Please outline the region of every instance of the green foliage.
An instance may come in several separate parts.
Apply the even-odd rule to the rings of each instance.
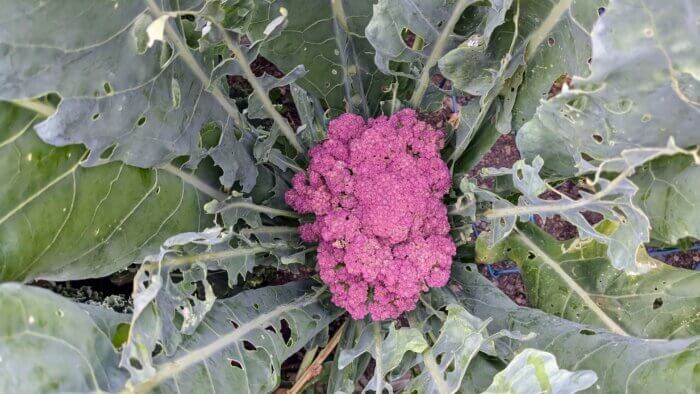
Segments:
[[[33,127],[42,116],[8,103],[0,103],[0,179],[4,185],[0,195],[0,279],[4,281],[28,281],[37,277],[64,280],[104,276],[121,269],[148,254],[156,252],[163,241],[172,234],[185,231],[198,230],[206,219],[200,211],[206,197],[185,181],[161,169],[139,169],[120,163],[112,163],[94,168],[86,168],[81,165],[88,153],[82,146],[55,147],[45,144],[36,136]]]
[[[625,392],[660,391],[679,393],[698,387],[697,359],[700,352],[700,340],[697,336],[686,339],[651,341],[630,336],[618,335],[599,329],[566,320],[536,309],[519,307],[478,273],[474,267],[457,267],[453,273],[453,280],[463,288],[457,295],[462,303],[477,317],[491,317],[493,329],[505,329],[537,334],[522,345],[516,343],[514,348],[525,347],[543,350],[555,355],[560,367],[572,370],[589,369],[597,373],[598,380],[590,392],[621,393]]]
[[[0,388],[4,392],[13,392],[20,388],[25,392],[35,393],[115,391],[119,389],[128,376],[125,370],[119,368],[119,354],[111,342],[119,324],[128,320],[128,316],[115,313],[101,308],[79,305],[43,289],[14,283],[0,284],[0,312],[3,316],[0,325],[2,336],[0,343],[0,358],[4,367],[0,380]]]
[[[515,261],[522,270],[529,301],[532,306],[566,319],[642,338],[685,338],[700,335],[700,319],[697,315],[697,306],[700,301],[700,272],[677,268],[659,263],[649,272],[640,276],[631,276],[614,268],[607,257],[604,246],[595,242],[578,240],[560,243],[533,225],[525,225],[491,250],[487,250],[483,239],[476,243],[481,262],[509,260]]]
[[[700,238],[698,125],[700,121],[697,5],[647,0],[566,0],[547,2],[519,0],[303,0],[65,0],[60,2],[0,0],[4,15],[0,25],[0,181],[0,315],[0,391],[52,392],[273,392],[281,386],[312,393],[312,384],[333,393],[370,392],[466,393],[693,392],[700,390],[700,273],[668,266],[648,256],[646,244],[686,245]],[[396,321],[353,321],[333,305],[326,288],[313,273],[316,246],[301,244],[296,228],[312,218],[292,212],[283,199],[294,175],[309,164],[306,151],[325,138],[329,120],[346,111],[371,117],[409,107],[428,113],[455,99],[443,154],[452,170],[454,186],[448,197],[451,232],[459,249],[449,286],[423,293],[415,309]],[[109,276],[133,264],[123,275],[133,274],[133,312],[126,314],[76,302],[31,285],[35,279],[72,280]],[[496,185],[489,190],[477,187],[468,173],[500,136],[515,130],[522,159],[511,168],[482,170]],[[531,308],[518,306],[479,274],[473,262],[489,263],[508,259],[520,266]],[[557,216],[576,226],[578,238],[558,242],[529,222],[533,214],[545,219]],[[255,60],[262,55],[283,72],[259,75]],[[569,177],[581,188],[576,199],[556,190]],[[489,225],[474,244],[471,227],[479,220]],[[596,225],[587,221],[592,211],[605,219]],[[563,83],[560,94],[549,93],[553,82]]]

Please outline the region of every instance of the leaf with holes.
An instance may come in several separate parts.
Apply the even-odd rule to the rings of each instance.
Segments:
[[[614,268],[610,263],[606,254],[605,246],[593,241],[580,241],[559,242],[532,225],[524,225],[493,249],[488,249],[486,240],[479,240],[477,244],[477,260],[485,263],[506,260],[511,260],[517,263],[522,272],[530,305],[552,314],[573,321],[600,327],[616,333],[644,338],[660,339],[685,338],[700,335],[700,319],[697,315],[697,306],[700,302],[700,294],[696,291],[700,286],[700,272],[671,267],[660,262],[649,272],[640,276],[630,276]],[[610,224],[605,222],[597,228]]]
[[[343,369],[365,353],[369,353],[375,362],[374,374],[364,389],[382,393],[386,389],[392,392],[391,386],[387,380],[387,375],[394,374],[394,379],[404,374],[405,370],[400,372],[395,371],[402,363],[402,359],[421,353],[429,347],[421,332],[414,328],[403,327],[396,329],[392,323],[385,325],[379,322],[367,325],[352,348],[343,350],[339,356],[338,363],[338,368]]]
[[[77,304],[44,289],[12,283],[0,284],[0,313],[3,317],[0,323],[0,364],[3,372],[0,376],[0,391],[8,393],[17,391],[19,387],[24,392],[114,392],[123,387],[128,375],[118,367],[119,353],[112,343],[119,326],[128,322],[128,316],[100,308]]]
[[[698,3],[687,2],[675,7],[668,7],[662,1],[648,2],[637,0],[618,0],[611,3],[592,31],[592,45],[593,51],[590,77],[573,80],[574,89],[569,89],[539,107],[533,119],[523,126],[517,137],[518,147],[524,156],[530,158],[540,155],[545,159],[546,169],[553,174],[569,176],[585,169],[585,161],[599,162],[619,156],[622,151],[635,148],[660,148],[666,146],[670,136],[680,148],[695,146],[700,142],[697,125],[700,120],[699,79],[697,70],[700,64],[696,49],[700,44],[700,26],[696,23],[677,23],[683,20],[696,20],[700,14]]]
[[[156,252],[160,244],[170,235],[185,231],[198,230],[207,220],[200,211],[205,198],[192,186],[181,179],[163,170],[145,170],[118,163],[92,168],[80,166],[87,153],[81,146],[53,147],[45,144],[34,133],[33,126],[40,117],[7,103],[0,103],[0,179],[4,185],[0,195],[0,280],[27,281],[38,277],[59,280],[104,276],[127,266],[145,255]]]
[[[37,132],[45,142],[59,146],[82,143],[90,150],[82,165],[91,166],[117,160],[142,168],[160,166],[179,156],[189,156],[191,165],[198,163],[205,153],[200,143],[200,129],[209,122],[226,123],[230,116],[236,117],[237,112],[222,94],[219,87],[209,92],[208,64],[212,60],[200,55],[193,55],[179,37],[174,41],[175,51],[165,44],[159,44],[147,49],[141,39],[155,14],[146,12],[146,2],[127,1],[122,3],[102,2],[80,13],[83,1],[70,0],[60,6],[33,1],[25,3],[8,2],[3,6],[8,15],[21,14],[22,18],[7,19],[0,35],[0,42],[11,55],[2,58],[11,64],[0,68],[11,74],[0,78],[11,80],[6,85],[17,88],[4,90],[0,98],[10,99],[31,97],[53,91],[59,93],[63,98],[55,114],[37,126]],[[48,18],[54,23],[63,23],[66,17],[72,22],[53,28],[45,23]],[[181,3],[182,10],[195,6],[197,1]],[[26,72],[16,69],[16,63],[26,67]],[[200,69],[196,76],[191,72],[192,67]],[[166,30],[174,29],[166,19]],[[59,74],[61,78],[46,77]],[[82,26],[93,26],[88,31]]]
[[[635,174],[629,179],[637,185],[639,190],[635,196],[635,204],[641,208],[649,218],[651,225],[651,238],[669,244],[676,244],[680,240],[687,237],[700,238],[700,208],[697,203],[700,199],[700,192],[697,187],[700,183],[700,156],[697,152],[693,155],[683,154],[659,158],[649,162],[638,168]]]
[[[324,101],[335,114],[345,112],[346,105],[358,108],[367,115],[376,113],[382,92],[381,87],[388,83],[388,78],[379,73],[372,61],[373,49],[368,43],[364,30],[367,23],[372,14],[371,3],[366,1],[335,1],[340,4],[345,15],[337,25],[330,0],[256,0],[257,6],[250,32],[255,39],[260,38],[267,24],[283,12],[287,14],[288,24],[279,36],[262,45],[261,54],[274,63],[287,74],[301,63],[309,72],[296,82],[305,90]]]
[[[422,372],[412,380],[406,388],[407,392],[456,392],[462,387],[467,369],[482,350],[494,351],[490,349],[493,338],[489,337],[487,330],[488,321],[484,321],[471,315],[461,306],[457,304],[446,305],[447,315],[439,334],[432,347],[424,351],[422,355]]]
[[[509,365],[495,376],[494,382],[483,394],[510,393],[515,392],[528,393],[541,392],[564,393],[574,393],[591,387],[597,380],[596,374],[590,370],[573,372],[559,368],[555,358],[552,354],[534,349],[525,349],[515,357]]]
[[[132,386],[134,392],[143,393],[153,390],[160,392],[197,392],[204,388],[211,392],[230,392],[233,387],[245,388],[253,392],[271,392],[278,386],[281,363],[309,342],[339,315],[339,311],[326,306],[322,292],[313,288],[313,282],[291,282],[283,286],[272,286],[256,290],[249,290],[231,298],[216,303],[196,330],[190,335],[184,336],[178,349],[170,355],[163,351],[153,357],[153,365],[140,365],[135,362],[134,367],[143,372],[132,376],[128,384]]]
[[[595,192],[581,191],[581,199],[574,199],[557,191],[546,183],[539,174],[544,162],[541,157],[536,157],[530,166],[523,160],[516,162],[511,169],[503,169],[488,171],[489,175],[509,175],[515,188],[522,193],[516,206],[497,198],[498,204],[491,202],[492,208],[484,214],[494,228],[498,230],[498,237],[492,237],[490,245],[497,243],[515,227],[515,217],[525,221],[535,214],[545,218],[559,215],[577,227],[580,239],[584,241],[593,240],[607,245],[607,254],[612,265],[618,269],[623,269],[630,273],[645,273],[654,264],[647,259],[642,251],[644,243],[649,241],[649,220],[639,208],[634,205],[633,198],[638,189],[623,174],[611,180],[598,178]],[[601,215],[615,225],[603,232],[591,225],[583,214],[588,211]],[[547,191],[555,192],[559,200],[546,200],[540,196]],[[507,231],[499,228],[504,226],[503,220],[507,220]]]
[[[219,228],[212,228],[199,233],[183,233],[167,239],[159,253],[145,258],[134,279],[135,288],[132,294],[135,306],[129,333],[129,340],[123,348],[121,365],[135,376],[143,376],[153,372],[152,363],[152,353],[159,344],[167,354],[174,353],[182,341],[184,335],[192,335],[214,305],[216,293],[207,277],[209,271],[222,270],[226,272],[229,286],[233,287],[252,270],[256,263],[256,255],[267,252],[266,248],[251,243],[241,238],[236,239],[232,233],[225,233]],[[133,367],[136,361],[141,368]]]
[[[553,82],[563,74],[586,74],[590,49],[589,31],[597,16],[598,10],[604,1],[600,0],[545,2],[516,1],[494,1],[485,17],[486,22],[465,41],[440,59],[440,70],[458,88],[466,93],[480,97],[478,114],[465,131],[459,130],[458,139],[450,158],[461,161],[456,165],[463,170],[469,169],[494,142],[499,132],[504,134],[520,127],[532,114],[541,98],[545,98]],[[462,156],[472,144],[470,155]],[[495,116],[497,120],[492,126],[490,119]]]
[[[554,355],[560,368],[575,371],[586,369],[596,372],[598,380],[590,392],[645,392],[668,391],[670,387],[677,387],[679,393],[690,387],[691,391],[700,386],[696,360],[700,357],[700,339],[696,337],[684,339],[652,341],[621,335],[566,320],[535,309],[518,306],[477,271],[475,266],[457,266],[453,271],[453,282],[460,287],[455,296],[477,317],[493,319],[492,330],[505,329],[537,334],[533,338],[522,343],[511,343],[512,350],[530,348],[546,351]]]

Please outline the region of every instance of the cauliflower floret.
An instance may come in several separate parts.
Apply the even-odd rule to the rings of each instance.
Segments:
[[[334,304],[346,309],[354,319],[362,319],[368,314],[375,320],[396,318],[402,313],[413,309],[421,293],[432,287],[443,287],[448,281],[452,259],[456,252],[455,244],[450,237],[447,210],[441,198],[449,191],[451,180],[449,170],[439,155],[444,143],[442,132],[417,119],[415,111],[407,109],[388,117],[381,117],[364,121],[360,116],[345,114],[331,121],[327,140],[310,150],[310,164],[306,172],[295,174],[292,187],[285,195],[286,202],[299,213],[315,213],[315,222],[301,225],[299,231],[304,242],[319,242],[317,258],[320,277],[329,286]]]

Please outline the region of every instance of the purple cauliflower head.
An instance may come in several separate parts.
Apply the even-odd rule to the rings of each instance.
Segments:
[[[448,281],[452,258],[457,251],[450,236],[447,209],[441,199],[452,185],[449,170],[439,154],[444,142],[442,132],[417,119],[415,111],[408,109],[387,117],[365,120],[353,114],[344,114],[330,122],[328,139],[310,150],[310,164],[306,172],[297,173],[293,179],[293,188],[285,194],[286,202],[298,212],[316,214],[315,222],[301,225],[299,231],[303,242],[319,242],[317,260],[321,278],[329,286],[334,304],[346,309],[354,319],[361,319],[369,313],[374,320],[396,318],[402,313],[413,309],[421,293],[431,287],[442,287]]]

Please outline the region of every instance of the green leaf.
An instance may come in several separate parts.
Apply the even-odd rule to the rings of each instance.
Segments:
[[[210,270],[225,270],[228,275],[228,285],[232,287],[237,284],[239,277],[244,278],[252,270],[256,263],[256,255],[265,253],[268,249],[239,238],[233,248],[234,234],[222,232],[222,228],[211,228],[199,233],[182,233],[167,239],[159,253],[145,258],[134,279],[135,286],[132,295],[134,302],[134,310],[129,335],[130,340],[124,347],[122,354],[122,365],[134,376],[146,376],[154,371],[152,367],[152,354],[158,343],[167,354],[172,354],[182,342],[183,335],[191,335],[197,328],[212,308],[216,299],[212,286],[207,279]],[[134,367],[134,360],[138,362],[139,368]]]
[[[650,220],[652,238],[668,244],[677,244],[679,240],[687,237],[700,238],[700,209],[696,206],[700,198],[700,191],[697,187],[700,183],[700,157],[691,155],[681,154],[669,157],[663,157],[649,162],[638,168],[635,175],[630,178],[637,186],[639,190],[635,196],[635,204],[641,208]]]
[[[233,121],[201,82],[193,76],[191,71],[177,54],[172,62],[159,73],[158,77],[134,89],[121,92],[116,91],[105,97],[64,97],[55,114],[37,126],[38,135],[49,144],[60,146],[82,143],[91,151],[83,165],[93,166],[117,160],[136,166],[145,168],[159,166],[181,156],[188,156],[190,164],[196,164],[203,158],[205,151],[200,142],[200,130],[210,122],[217,122],[222,125]]]
[[[383,85],[388,84],[388,79],[379,73],[373,62],[374,50],[365,37],[365,28],[372,14],[370,1],[344,1],[342,6],[346,17],[341,23],[347,25],[349,32],[336,39],[337,29],[344,27],[334,25],[334,14],[329,0],[256,0],[257,5],[250,31],[253,39],[259,39],[268,23],[280,15],[282,8],[287,15],[288,24],[278,37],[271,39],[262,45],[260,53],[286,73],[301,64],[310,72],[297,81],[298,85],[307,91],[323,100],[334,113],[345,113],[346,102],[354,105],[355,95],[360,100],[367,99],[370,115],[377,112]],[[353,83],[358,77],[362,84]]]
[[[526,70],[524,79],[517,92],[517,98],[514,105],[512,130],[517,130],[526,122],[531,119],[541,101],[546,99],[554,82],[564,75],[586,76],[590,73],[588,61],[591,57],[591,43],[590,32],[600,13],[604,11],[609,0],[562,0],[551,4],[544,2],[523,2],[521,12],[523,19],[537,21],[545,10],[551,10],[533,33],[525,55]]]
[[[493,318],[492,329],[505,329],[537,334],[533,338],[515,347],[539,349],[554,354],[560,368],[574,371],[584,369],[594,370],[599,378],[597,384],[591,388],[591,392],[617,393],[656,392],[680,393],[700,387],[700,372],[697,367],[697,361],[700,356],[700,339],[648,340],[615,334],[553,316],[539,310],[518,306],[477,271],[475,266],[460,265],[454,268],[452,278],[459,289],[455,294],[474,315],[483,318]]]
[[[367,38],[376,50],[375,61],[378,68],[386,74],[397,74],[391,67],[391,62],[414,63],[408,73],[398,73],[398,74],[416,78],[421,71],[422,64],[430,55],[438,40],[443,26],[452,15],[456,2],[421,2],[413,0],[381,0],[373,7],[372,18],[366,26]],[[454,48],[463,37],[450,31],[447,44],[448,49]],[[407,31],[415,34],[417,42],[413,47],[409,47],[404,41]],[[476,1],[468,1],[468,6]]]
[[[522,224],[518,230],[490,251],[482,238],[477,243],[477,256],[479,261],[487,263],[504,260],[514,260],[521,269],[530,305],[566,319],[607,329],[612,331],[644,338],[684,338],[700,335],[700,295],[697,291],[700,286],[700,272],[675,268],[660,262],[648,273],[638,276],[632,276],[615,269],[608,260],[605,246],[593,241],[579,241],[559,242],[532,225]]]
[[[495,122],[488,119],[497,117],[502,110],[505,97],[513,95],[521,81],[522,69],[524,47],[527,43],[527,31],[523,35],[520,17],[520,1],[515,2],[514,11],[508,14],[508,10],[514,3],[509,0],[492,2],[492,6],[485,15],[485,23],[480,24],[478,29],[472,32],[471,36],[457,47],[445,54],[438,63],[441,73],[452,82],[456,88],[472,95],[480,96],[478,100],[473,100],[466,109],[468,121],[461,120],[456,132],[456,140],[449,154],[450,161],[456,162],[457,170],[465,172],[479,160],[495,141],[500,134]],[[475,139],[476,148],[472,147],[472,154],[465,158],[464,153],[472,144]],[[508,89],[503,90],[506,85],[510,85]]]
[[[233,186],[236,182],[240,182],[240,190],[247,193],[251,191],[256,184],[259,171],[252,155],[255,136],[250,132],[244,131],[238,139],[234,133],[234,128],[228,123],[221,132],[219,141],[217,145],[208,152],[212,158],[222,169],[223,173],[220,179],[221,184],[227,187]]]
[[[341,313],[323,304],[323,291],[313,291],[311,281],[289,283],[283,286],[273,286],[244,292],[232,298],[217,302],[193,334],[185,337],[175,353],[171,354],[160,353],[154,357],[154,372],[149,376],[133,375],[129,383],[135,393],[158,392],[202,392],[273,392],[280,380],[280,369],[282,362],[299,350],[332,322]]]
[[[221,215],[226,226],[233,227],[239,220],[243,220],[247,225],[253,228],[261,227],[262,223],[261,214],[265,214],[267,217],[274,218],[279,216],[296,219],[300,216],[294,212],[287,210],[275,208],[263,205],[255,204],[251,198],[247,197],[231,197],[223,201],[213,200],[205,205],[205,209],[207,213]]]
[[[526,44],[528,32],[519,30],[521,20],[511,16],[506,19],[506,14],[514,2],[510,0],[497,0],[492,2],[489,11],[485,16],[484,23],[479,25],[479,29],[471,33],[472,35],[442,57],[439,62],[440,70],[446,78],[450,79],[455,87],[471,95],[480,96],[486,96],[493,87],[498,85],[502,74],[508,64],[509,60],[504,58],[508,55],[512,55],[514,49],[518,49],[514,44],[514,39],[522,45]],[[499,83],[501,84],[511,76],[507,76]],[[513,37],[514,32],[518,33],[520,37]],[[518,11],[520,8],[518,2],[515,2]],[[503,64],[504,69],[499,71]],[[502,64],[500,59],[504,59]],[[500,88],[495,88],[497,92]]]
[[[516,206],[512,206],[509,202],[495,198],[499,205],[493,203],[493,207],[484,214],[490,220],[492,227],[499,229],[496,236],[491,238],[491,245],[495,244],[513,228],[516,216],[525,221],[534,213],[546,219],[557,214],[578,228],[580,240],[593,240],[608,245],[607,253],[613,266],[618,269],[623,269],[630,273],[644,273],[650,269],[650,263],[640,252],[643,248],[643,244],[649,241],[649,220],[632,202],[637,189],[634,184],[627,179],[624,173],[611,180],[597,177],[591,186],[597,188],[595,193],[581,191],[581,199],[573,199],[557,191],[543,180],[539,174],[543,164],[542,157],[536,157],[530,166],[523,160],[517,161],[511,169],[488,170],[487,175],[509,175],[515,188],[522,193]],[[597,212],[615,225],[607,231],[601,231],[589,223],[583,214],[587,211]],[[559,200],[545,200],[539,196],[546,191],[555,191]]]
[[[310,95],[301,87],[294,83],[290,85],[290,91],[292,95],[296,109],[299,114],[300,119],[303,125],[296,131],[300,134],[301,139],[307,147],[311,147],[323,140],[326,136],[326,127],[328,120],[325,115],[320,101],[316,98]]]
[[[42,289],[14,284],[0,284],[0,312],[5,316],[0,324],[0,365],[12,372],[0,375],[0,388],[7,392],[13,392],[20,386],[24,392],[84,392],[101,391],[114,392],[125,390],[136,393],[157,392],[199,392],[204,389],[211,392],[272,392],[279,383],[281,363],[311,341],[338,316],[339,311],[324,306],[322,292],[312,290],[312,282],[293,282],[286,285],[243,292],[233,298],[217,302],[199,327],[189,335],[185,335],[174,353],[161,349],[154,358],[154,364],[140,365],[136,359],[130,367],[142,370],[142,375],[133,375],[129,381],[126,371],[118,367],[119,354],[113,347],[111,338],[129,317],[93,307],[85,308]],[[128,344],[136,339],[130,337]]]
[[[617,157],[625,150],[637,148],[661,148],[666,146],[671,136],[681,148],[697,145],[700,141],[696,126],[700,120],[699,79],[697,70],[700,63],[695,49],[700,45],[700,26],[696,23],[678,23],[685,20],[697,20],[700,10],[698,3],[690,2],[671,7],[662,2],[649,2],[638,0],[613,0],[593,29],[591,73],[589,77],[572,81],[575,87],[542,104],[533,119],[522,127],[517,136],[517,144],[524,157],[532,158],[540,154],[545,160],[547,170],[554,174],[568,176],[585,169],[585,160],[597,162]]]
[[[445,393],[455,393],[463,386],[463,380],[469,366],[478,355],[480,351],[489,349],[492,341],[488,336],[487,327],[488,321],[484,322],[468,313],[462,306],[455,304],[447,305],[447,316],[433,345],[422,353],[422,372],[412,380],[406,388],[406,392]]]
[[[140,26],[145,30],[151,18],[143,13],[146,8],[145,1],[121,1],[118,7],[114,7],[115,2],[105,1],[91,3],[88,8],[83,0],[70,0],[46,3],[40,0],[15,1],[1,0],[0,5],[6,18],[1,22],[0,37],[0,80],[3,86],[0,99],[30,98],[43,95],[49,92],[58,92],[64,97],[100,97],[138,87],[159,73],[160,68],[159,49],[155,46],[139,57],[137,53]]]
[[[37,119],[36,115],[7,103],[0,103],[0,179],[4,185],[0,194],[0,280],[26,281],[39,277],[57,280],[95,277],[107,275],[124,267],[144,256],[156,252],[160,244],[170,235],[199,228],[202,220],[200,195],[193,186],[163,170],[142,170],[118,162],[94,168],[82,167],[87,151],[80,146],[54,147],[45,144],[34,134],[33,125]]]
[[[483,394],[512,393],[533,393],[538,392],[549,393],[573,393],[587,389],[597,381],[597,375],[591,371],[585,371],[571,372],[558,367],[555,357],[549,353],[534,349],[525,349],[515,357],[507,367],[496,375],[492,384]]]
[[[336,351],[334,357],[330,375],[327,382],[327,392],[332,393],[351,393],[355,391],[355,383],[364,373],[370,360],[371,356],[366,353],[354,359],[349,364],[345,364],[341,369],[339,362],[342,354],[342,351]],[[339,349],[349,349],[353,347],[355,339],[360,336],[366,324],[364,321],[349,320],[337,347]]]
[[[365,391],[372,390],[378,393],[386,389],[392,392],[391,386],[387,381],[387,376],[397,369],[405,357],[410,357],[410,353],[420,354],[429,346],[420,331],[414,328],[402,327],[397,330],[392,322],[385,324],[374,322],[365,327],[356,344],[350,349],[342,349],[338,361],[338,368],[343,369],[365,353],[369,353],[375,361],[374,374],[365,387]]]
[[[0,64],[0,78],[8,87],[0,95],[4,99],[29,98],[49,92],[57,92],[63,98],[55,114],[37,126],[37,132],[45,142],[59,146],[82,143],[90,150],[83,165],[91,166],[119,160],[131,165],[146,168],[161,166],[180,156],[188,156],[190,166],[196,165],[206,153],[200,143],[200,131],[208,122],[217,122],[222,125],[230,121],[240,123],[238,112],[223,94],[216,81],[210,81],[208,76],[217,55],[193,53],[182,37],[192,24],[177,17],[165,19],[166,43],[157,43],[149,48],[144,46],[148,27],[161,14],[152,10],[146,13],[147,5],[143,1],[103,2],[86,7],[82,0],[68,0],[60,5],[32,0],[21,4],[7,0],[0,4],[11,19],[4,23],[0,38],[4,64]],[[201,1],[187,1],[179,3],[179,12],[198,5]]]
[[[0,284],[0,313],[3,317],[0,321],[0,370],[0,392],[46,393],[65,392],[115,392],[122,387],[127,378],[126,372],[118,367],[119,356],[112,344],[112,337],[119,325],[128,320],[128,316],[96,307],[86,308],[43,289],[12,283]]]
[[[306,75],[307,71],[303,65],[297,65],[281,78],[277,78],[265,73],[261,77],[257,77],[258,83],[263,93],[269,96],[270,91],[276,88],[289,85]],[[225,75],[241,76],[245,77],[245,72],[238,61],[238,59],[232,58],[228,58],[219,63],[212,72],[215,78],[218,78]],[[269,114],[265,110],[261,101],[254,91],[248,98],[248,107],[245,113],[249,119],[262,119],[269,118]],[[250,54],[246,54],[247,59],[250,63],[256,59]],[[255,50],[249,50],[249,52],[255,52]]]
[[[587,31],[596,17],[601,0],[536,2],[528,1],[500,1],[493,1],[484,21],[472,36],[442,58],[439,63],[441,72],[459,89],[473,95],[480,96],[478,112],[465,131],[458,130],[457,136],[458,140],[450,154],[450,160],[458,160],[457,167],[459,171],[468,171],[497,138],[500,133],[507,133],[523,124],[522,118],[529,119],[542,96],[546,96],[553,82],[562,74],[578,72],[583,73],[586,69],[590,51],[590,41]],[[491,121],[495,117],[495,126]]]

